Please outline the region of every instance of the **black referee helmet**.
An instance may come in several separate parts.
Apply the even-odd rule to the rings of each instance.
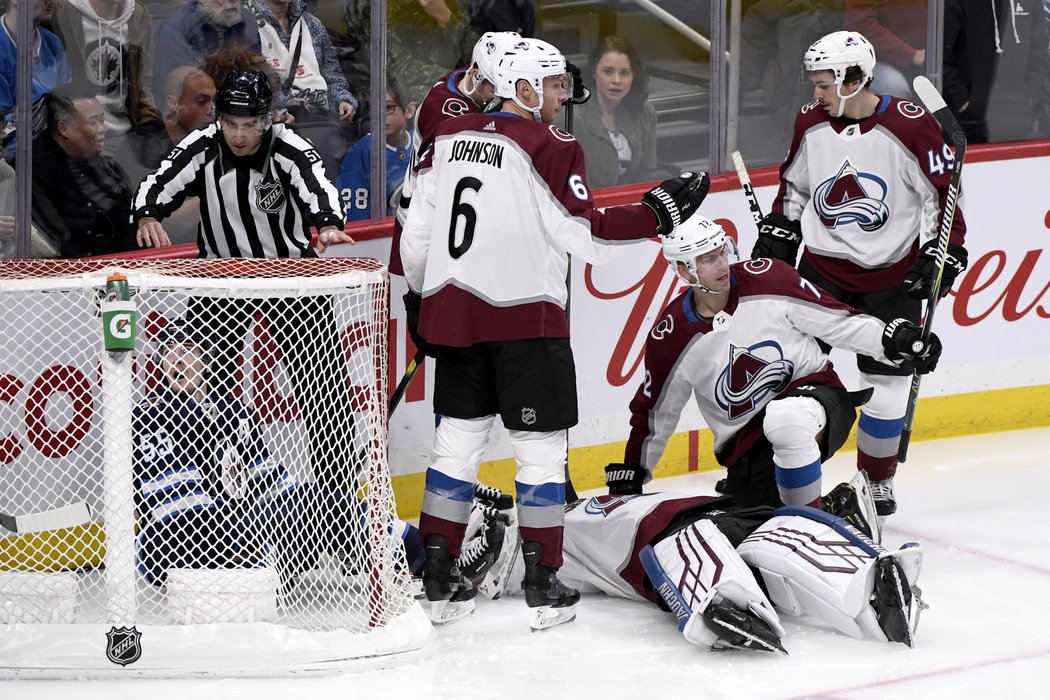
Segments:
[[[235,69],[228,73],[220,83],[215,99],[216,113],[245,117],[266,116],[271,114],[273,94],[266,75],[262,72],[244,69]]]

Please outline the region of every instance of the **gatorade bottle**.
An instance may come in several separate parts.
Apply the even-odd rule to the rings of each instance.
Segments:
[[[115,272],[107,278],[105,298],[101,305],[103,327],[104,347],[114,361],[122,362],[128,351],[134,350],[137,324],[137,310],[134,303],[130,300],[129,285],[126,277],[121,272]]]

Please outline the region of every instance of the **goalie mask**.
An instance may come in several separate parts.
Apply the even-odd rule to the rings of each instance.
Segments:
[[[548,77],[565,76],[567,69],[566,60],[559,50],[549,43],[536,39],[522,39],[508,45],[495,63],[493,71],[493,76],[496,96],[503,99],[511,99],[522,109],[532,114],[535,121],[542,121],[540,114],[544,99],[544,79]],[[519,80],[527,80],[538,94],[538,104],[534,107],[528,107],[518,99],[516,86]]]
[[[696,261],[699,256],[725,248],[727,253],[736,254],[735,244],[726,234],[722,226],[698,214],[695,214],[675,228],[670,235],[663,238],[662,243],[663,255],[674,273],[681,279],[700,291],[708,294],[712,291],[701,283]],[[678,266],[679,262],[685,266],[692,280],[682,274]]]
[[[841,99],[837,116],[841,116],[844,109],[845,101],[859,93],[859,91],[848,95],[842,95],[842,86],[846,78],[846,73],[849,68],[856,66],[860,70],[862,87],[871,81],[876,63],[875,51],[870,42],[859,32],[842,30],[828,34],[812,44],[805,53],[803,59],[803,81],[809,73],[817,71],[829,71],[833,72],[837,95]]]

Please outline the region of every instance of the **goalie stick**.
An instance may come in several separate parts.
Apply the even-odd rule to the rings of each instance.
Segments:
[[[930,334],[935,310],[939,299],[949,240],[961,186],[961,174],[967,142],[965,134],[941,95],[930,81],[924,76],[917,76],[913,82],[913,87],[922,104],[936,119],[947,136],[949,145],[954,146],[955,152],[947,195],[938,233],[938,265],[935,278],[927,300],[926,312],[921,331],[923,341],[927,340]],[[921,381],[920,375],[913,372],[908,402],[897,457],[898,462],[905,463],[913,427],[915,410]]]
[[[760,222],[763,215],[743,159],[739,151],[734,150],[731,154],[732,159],[742,187],[749,204],[749,208],[756,225]]]
[[[0,525],[5,529],[17,534],[24,534],[70,528],[90,523],[92,519],[91,511],[86,502],[77,502],[63,506],[40,512],[15,515],[0,513]]]

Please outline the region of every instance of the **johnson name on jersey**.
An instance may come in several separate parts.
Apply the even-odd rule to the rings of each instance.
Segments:
[[[471,114],[444,122],[420,159],[413,197],[401,241],[402,262],[409,286],[424,295],[419,331],[431,343],[463,347],[482,341],[546,337],[568,337],[566,276],[569,254],[587,262],[602,263],[613,253],[609,245],[637,240],[655,234],[655,218],[650,210],[639,204],[596,210],[587,184],[582,149],[572,136],[556,128],[503,112]]]
[[[936,237],[940,213],[945,202],[954,157],[936,120],[923,108],[905,100],[884,95],[874,115],[859,122],[832,117],[814,101],[802,107],[797,117],[791,148],[781,168],[781,185],[772,209],[802,222],[807,256],[819,273],[844,289],[861,292],[884,289],[900,283],[915,258],[918,246]],[[963,243],[965,224],[960,201],[953,223],[952,243]]]
[[[700,318],[694,311],[692,296],[698,292],[690,288],[665,307],[646,340],[644,381],[631,403],[631,431],[625,454],[625,462],[645,465],[652,473],[688,399],[695,395],[704,420],[713,433],[715,453],[720,463],[731,464],[752,446],[762,431],[761,418],[766,403],[799,386],[822,384],[842,387],[827,355],[821,350],[816,337],[836,347],[890,363],[883,353],[881,337],[886,324],[838,301],[799,276],[798,272],[783,262],[760,258],[737,263],[730,266],[731,288],[727,307],[713,319]]]

